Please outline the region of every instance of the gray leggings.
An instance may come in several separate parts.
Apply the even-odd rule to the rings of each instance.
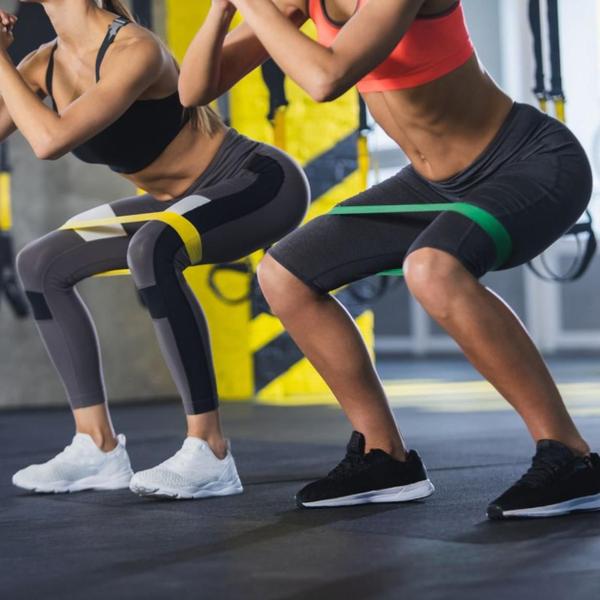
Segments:
[[[158,220],[145,223],[109,226],[99,231],[55,231],[27,245],[17,257],[18,271],[30,302],[42,339],[66,389],[71,406],[75,409],[104,403],[106,399],[97,336],[93,322],[74,286],[83,279],[105,271],[130,267],[136,285],[153,320],[161,350],[180,394],[187,414],[198,414],[214,410],[218,403],[207,325],[200,304],[184,280],[183,271],[191,262],[180,238],[172,228]],[[202,263],[229,262],[269,246],[297,227],[305,215],[309,200],[308,184],[302,170],[285,154],[271,147],[254,142],[230,130],[211,165],[184,195],[172,201],[158,201],[149,195],[128,198],[98,207],[77,216],[73,220],[93,219],[170,210],[184,215],[200,232],[203,244]]]

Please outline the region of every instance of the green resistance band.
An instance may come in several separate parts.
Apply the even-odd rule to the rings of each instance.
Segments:
[[[510,234],[497,218],[484,209],[468,203],[458,202],[454,203],[422,204],[392,205],[338,206],[331,210],[329,214],[338,215],[409,214],[414,213],[443,212],[449,211],[458,213],[470,219],[482,228],[491,237],[496,249],[496,259],[493,269],[497,269],[507,262],[512,252],[512,240]],[[403,269],[394,269],[380,273],[385,276],[403,276]]]

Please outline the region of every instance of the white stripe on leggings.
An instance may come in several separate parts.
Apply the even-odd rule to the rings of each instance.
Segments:
[[[115,224],[113,225],[107,225],[89,230],[74,230],[80,237],[86,241],[93,241],[118,237],[123,237],[128,236],[122,224]],[[68,220],[66,224],[87,220],[91,220],[107,218],[111,218],[116,216],[109,204],[105,204],[79,214]]]
[[[182,215],[192,210],[209,203],[212,200],[204,196],[196,195],[191,195],[179,201],[174,204],[174,205],[167,209],[168,212],[173,212]]]

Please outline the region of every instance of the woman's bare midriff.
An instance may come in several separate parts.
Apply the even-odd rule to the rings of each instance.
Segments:
[[[482,153],[495,137],[510,112],[513,102],[495,83],[479,64],[474,55],[467,63],[455,71],[433,82],[413,89],[366,93],[364,98],[374,119],[405,153],[418,173],[429,180],[440,181],[447,179],[468,167]]]
[[[124,177],[135,184],[139,188],[145,190],[158,200],[165,201],[171,200],[181,195],[197,180],[210,164],[224,140],[227,130],[225,126],[221,127],[212,137],[205,134],[188,124],[153,163],[141,171]]]

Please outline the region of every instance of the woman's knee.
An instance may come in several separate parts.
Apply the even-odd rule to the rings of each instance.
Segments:
[[[412,294],[434,317],[447,318],[454,295],[471,282],[475,282],[474,278],[455,257],[443,251],[432,248],[421,248],[409,254],[404,263],[404,272],[407,285]]]
[[[305,302],[317,296],[316,292],[294,275],[268,254],[267,254],[258,266],[257,274],[259,283],[262,291],[273,312],[279,316],[289,311],[294,311]]]
[[[61,235],[59,234],[50,234],[27,244],[16,256],[16,265],[17,271],[23,286],[27,290],[41,291],[42,289],[44,280],[57,254],[56,244],[52,243],[52,235]]]
[[[127,255],[127,263],[132,273],[136,279],[151,280],[155,279],[157,265],[161,262],[172,263],[175,249],[170,249],[168,240],[168,236],[163,236],[164,228],[161,224],[152,222],[146,224],[134,234],[128,246]]]

